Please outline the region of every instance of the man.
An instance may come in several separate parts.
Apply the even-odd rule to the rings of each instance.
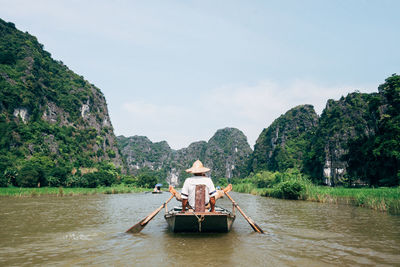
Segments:
[[[206,207],[210,206],[211,212],[215,212],[215,203],[216,199],[223,197],[224,191],[229,192],[232,188],[231,184],[227,186],[224,190],[216,190],[211,178],[207,177],[206,174],[210,169],[203,166],[202,161],[198,160],[194,162],[192,167],[185,171],[194,175],[194,176],[186,179],[183,186],[181,194],[179,194],[171,185],[168,190],[175,196],[178,201],[182,201],[182,212],[185,212],[187,204],[189,203],[189,206],[194,209],[195,207],[195,193],[196,185],[206,185],[206,194],[205,199]]]

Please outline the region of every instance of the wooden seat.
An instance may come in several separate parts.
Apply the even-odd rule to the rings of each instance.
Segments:
[[[195,194],[195,212],[205,212],[205,202],[206,186],[203,184],[199,184],[201,185],[196,185]]]

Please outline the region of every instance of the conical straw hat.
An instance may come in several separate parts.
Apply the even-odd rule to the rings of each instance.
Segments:
[[[203,166],[202,162],[200,160],[196,160],[191,168],[187,169],[186,168],[186,172],[195,174],[198,173],[205,173],[209,171],[210,171],[210,169]]]

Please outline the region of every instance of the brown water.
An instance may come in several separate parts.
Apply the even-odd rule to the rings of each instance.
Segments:
[[[231,195],[249,216],[266,231],[265,235],[255,234],[239,212],[231,232],[223,234],[174,234],[169,232],[163,216],[164,210],[152,220],[140,234],[132,235],[123,232],[162,204],[170,195],[166,193],[157,195],[141,193],[131,194],[60,197],[11,198],[0,198],[0,266],[23,266],[30,265],[65,266],[75,265],[126,266],[191,266],[222,265],[229,264],[235,266],[321,266],[400,265],[400,216],[395,216],[356,207],[297,201],[287,201],[236,193]],[[216,204],[230,209],[231,205],[228,199],[221,199]],[[174,200],[168,205],[171,207],[179,203]]]

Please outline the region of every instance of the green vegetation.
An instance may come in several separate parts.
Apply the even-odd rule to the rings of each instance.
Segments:
[[[321,202],[325,202],[343,204],[350,204],[369,208],[380,211],[386,211],[392,214],[400,214],[400,187],[394,187],[390,188],[386,187],[374,188],[355,188],[333,187],[315,186],[311,185],[306,188],[306,200]]]
[[[247,167],[248,161],[252,151],[243,132],[235,128],[224,128],[218,130],[210,139],[206,145],[206,149],[204,149],[204,164],[212,169],[212,177],[239,177],[244,178],[248,173]],[[188,163],[190,166],[193,162]],[[227,175],[227,168],[229,173]]]
[[[394,214],[400,214],[400,187],[396,187],[390,188],[386,187],[376,188],[352,188],[338,187],[316,186],[306,177],[295,170],[291,169],[284,173],[264,171],[248,177],[242,180],[235,180],[233,186],[234,191],[272,197],[288,199],[296,199],[321,202],[326,202],[340,204],[350,204],[370,208],[376,210],[388,212]]]
[[[311,105],[304,105],[293,108],[280,117],[261,133],[252,152],[243,133],[235,128],[220,129],[208,142],[200,141],[178,151],[172,150],[166,142],[153,143],[145,137],[119,138],[121,150],[131,150],[124,155],[135,155],[128,160],[135,175],[124,175],[119,149],[115,146],[115,137],[110,123],[104,96],[99,89],[72,71],[60,61],[54,60],[33,35],[16,30],[14,23],[8,23],[0,19],[0,196],[76,195],[81,194],[139,192],[152,187],[157,183],[165,183],[165,179],[172,169],[178,175],[181,183],[189,174],[184,172],[197,158],[212,169],[212,177],[231,177],[217,179],[215,184],[224,186],[232,182],[236,191],[280,198],[351,204],[400,215],[400,76],[395,74],[388,78],[378,89],[378,93],[366,94],[354,92],[338,100],[328,100],[326,107],[319,118]],[[328,184],[337,187],[324,187],[320,184]],[[370,186],[362,188],[350,188],[359,186]]]
[[[340,171],[348,166],[346,156],[348,153],[349,145],[355,138],[365,135],[373,135],[375,131],[375,117],[373,112],[368,108],[370,102],[378,96],[378,94],[366,94],[355,92],[341,98],[337,101],[333,100],[328,100],[327,104],[319,119],[318,126],[313,133],[310,134],[309,143],[305,151],[303,172],[313,177],[313,181],[320,184],[324,183],[333,186],[357,183],[364,184],[368,182],[364,180],[359,180],[348,173],[344,177]],[[328,168],[329,178],[324,181],[323,169]]]
[[[22,188],[14,187],[0,188],[0,196],[25,197],[30,197],[50,195],[63,196],[85,195],[102,194],[111,194],[126,193],[143,192],[151,190],[147,188],[134,187],[122,184],[119,185],[115,185],[108,187],[86,188],[74,188],[52,187],[30,188]]]
[[[0,177],[0,182],[2,187],[12,186],[21,187],[38,187],[49,186],[56,187],[60,186],[65,187],[86,187],[95,188],[99,186],[110,186],[113,184],[118,184],[122,182],[121,170],[115,167],[112,163],[103,161],[92,165],[94,168],[75,168],[73,164],[68,164],[64,163],[57,166],[52,158],[45,156],[34,155],[28,160],[21,160],[14,163],[8,162],[9,165],[5,164],[3,166],[4,170],[0,169],[3,173]],[[8,159],[4,157],[6,161]]]
[[[300,169],[302,173],[310,177],[314,184],[326,184],[332,186],[400,186],[400,76],[394,74],[378,87],[378,93],[367,94],[358,92],[351,93],[337,101],[329,99],[319,119],[311,106],[307,105],[295,107],[274,121],[268,128],[264,129],[257,140],[249,165],[248,172],[256,173],[263,170],[284,172],[288,169],[293,168]]]
[[[195,160],[200,159],[204,164],[212,169],[212,177],[231,177],[235,176],[240,177],[247,175],[247,161],[252,151],[246,139],[246,137],[240,130],[233,128],[225,128],[217,131],[214,135],[208,142],[202,141],[191,143],[189,147],[176,150],[171,149],[165,141],[152,143],[147,137],[139,136],[126,137],[122,136],[117,137],[119,147],[122,153],[127,159],[128,164],[132,172],[137,176],[141,169],[151,168],[154,172],[158,172],[162,177],[161,182],[165,182],[165,178],[172,172],[178,175],[181,183],[188,175],[184,170],[191,166]]]
[[[313,106],[309,105],[302,105],[291,109],[277,119],[267,128],[262,131],[256,142],[252,156],[249,165],[249,171],[256,172],[263,170],[276,171],[284,171],[291,168],[297,168],[301,169],[303,165],[304,152],[309,143],[309,134],[315,129],[318,119],[318,117],[314,110]]]
[[[294,169],[290,169],[285,172],[277,172],[263,171],[242,180],[234,180],[234,190],[241,192],[246,192],[259,195],[271,196],[273,197],[287,199],[303,199],[306,187],[307,184],[311,184],[309,180],[303,176],[301,174],[298,170]]]
[[[342,98],[337,102],[330,100],[321,116],[318,128],[314,135],[309,147],[303,171],[313,177],[315,182],[322,182],[322,170],[326,161],[330,160],[332,168],[346,168],[347,172],[342,176],[336,172],[332,172],[332,185],[347,185],[366,184],[370,186],[398,186],[400,182],[400,96],[400,76],[395,74],[385,80],[385,83],[378,87],[379,93],[368,94],[354,93]],[[328,160],[325,155],[330,155]]]
[[[372,185],[396,186],[400,184],[400,93],[400,75],[393,75],[386,79],[384,84],[378,86],[379,95],[371,99],[369,103],[369,108],[371,115],[377,118],[376,123],[376,130],[374,135],[363,134],[356,137],[349,144],[349,153],[345,156],[349,163],[348,173],[350,179],[359,179],[367,182]]]
[[[114,145],[114,136],[112,128],[108,122],[108,114],[104,97],[100,90],[80,76],[72,72],[62,62],[53,60],[34,36],[17,30],[13,23],[7,23],[0,19],[0,187],[10,186],[29,187],[47,186],[86,187],[108,186],[119,181],[121,170],[109,165],[111,163],[120,166],[118,149]],[[82,174],[78,171],[82,168],[95,168],[99,171],[95,174]],[[84,105],[88,106],[85,118],[82,114]],[[78,170],[76,174],[72,172]]]

